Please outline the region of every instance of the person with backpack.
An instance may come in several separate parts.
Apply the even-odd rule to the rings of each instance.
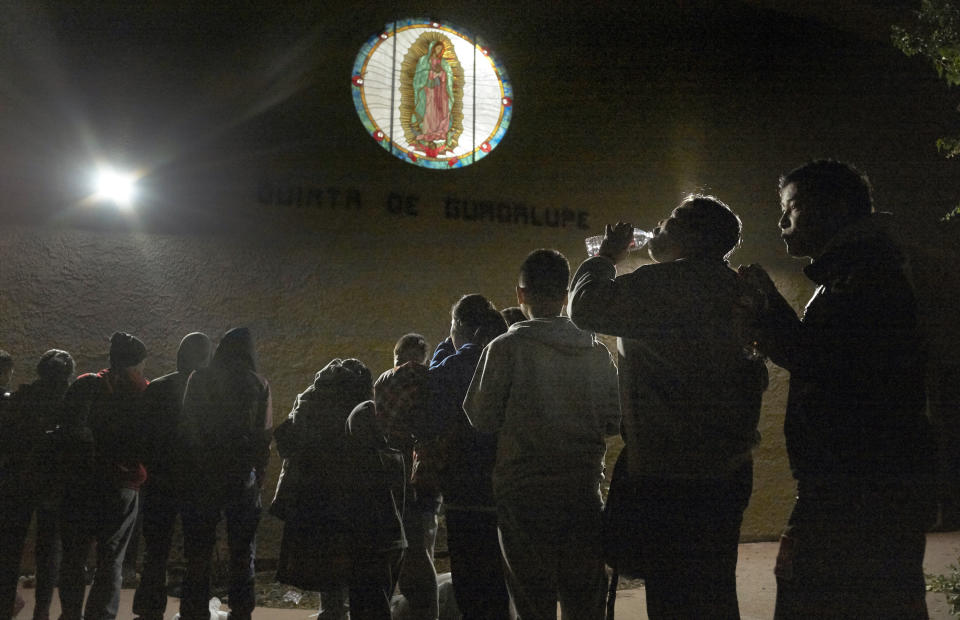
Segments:
[[[53,444],[54,429],[62,407],[63,397],[74,374],[75,364],[69,352],[53,349],[44,353],[37,365],[37,381],[20,386],[13,395],[0,406],[0,427],[2,431],[2,449],[0,453],[0,522],[4,526],[0,532],[0,609],[10,609],[15,600],[21,558],[27,532],[32,516],[36,513],[35,555],[36,573],[34,620],[48,619],[54,588],[57,583],[61,555],[59,522],[63,483]]]
[[[924,339],[919,329],[917,299],[904,252],[886,214],[875,212],[868,178],[853,166],[834,160],[815,160],[792,171],[780,178],[781,235],[790,256],[811,259],[802,271],[818,286],[800,319],[760,265],[741,268],[742,277],[766,297],[758,334],[760,347],[773,362],[791,372],[784,431],[792,474],[797,481],[796,501],[781,541],[776,565],[777,593],[775,616],[778,620],[817,618],[886,618],[904,620],[927,618],[923,564],[926,528],[934,523],[936,504],[930,483],[934,475],[936,449],[926,412]]]
[[[63,552],[59,588],[63,620],[106,620],[117,618],[124,555],[137,517],[139,489],[146,479],[146,470],[142,462],[140,415],[140,399],[149,382],[143,376],[146,347],[139,339],[127,333],[117,332],[110,337],[109,369],[82,375],[66,391],[60,432],[64,459],[61,463],[67,477],[64,495],[64,508],[61,524]],[[84,606],[85,562],[93,539],[96,543],[97,569]]]
[[[184,552],[187,564],[182,586],[180,611],[182,620],[206,620],[209,616],[210,580],[213,547],[216,542],[216,528],[222,517],[226,519],[230,580],[228,600],[232,620],[248,620],[255,606],[255,582],[254,575],[255,537],[261,514],[261,489],[269,458],[272,433],[272,405],[269,384],[257,371],[257,358],[253,336],[247,327],[230,329],[220,341],[209,366],[192,372],[185,388],[180,425],[181,439],[189,477],[184,490],[185,501],[181,515],[184,534]]]

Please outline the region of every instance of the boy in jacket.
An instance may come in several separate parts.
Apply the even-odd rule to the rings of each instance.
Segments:
[[[606,577],[600,542],[601,494],[606,437],[617,434],[620,418],[616,370],[608,350],[590,333],[582,331],[561,313],[567,300],[568,262],[558,251],[541,249],[530,254],[521,267],[516,297],[525,314],[533,318],[513,324],[507,333],[493,340],[483,351],[463,405],[471,424],[481,432],[498,432],[496,461],[493,473],[493,490],[497,505],[498,525],[509,591],[517,612],[521,618],[555,618],[557,601],[565,618],[603,618]]]

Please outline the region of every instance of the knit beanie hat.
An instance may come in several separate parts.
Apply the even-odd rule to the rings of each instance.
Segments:
[[[110,353],[109,354],[111,368],[124,368],[137,365],[146,358],[147,354],[146,348],[142,341],[127,333],[123,332],[115,332],[111,337]]]

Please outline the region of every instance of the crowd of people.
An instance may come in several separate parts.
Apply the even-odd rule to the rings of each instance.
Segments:
[[[324,366],[274,430],[269,382],[259,374],[254,338],[247,328],[230,329],[215,346],[204,333],[187,334],[179,346],[176,371],[148,382],[143,375],[146,346],[131,334],[116,332],[110,340],[109,368],[77,377],[70,353],[53,348],[39,359],[36,380],[11,391],[12,359],[0,352],[0,476],[0,619],[16,614],[20,560],[29,523],[36,513],[36,620],[48,617],[53,590],[58,585],[63,620],[116,618],[124,554],[140,513],[146,550],[132,612],[144,620],[162,620],[166,611],[166,570],[176,518],[181,518],[186,569],[181,590],[180,619],[206,620],[217,524],[225,519],[230,571],[230,619],[250,618],[255,607],[254,558],[262,489],[272,441],[284,463],[269,511],[284,522],[276,580],[320,593],[320,618],[388,619],[398,591],[410,619],[444,618],[434,557],[439,515],[445,518],[453,597],[463,619],[555,619],[558,602],[564,619],[601,619],[608,613],[609,572],[644,578],[649,618],[740,618],[735,579],[740,526],[753,489],[753,452],[769,361],[791,372],[784,432],[798,495],[776,559],[776,618],[927,618],[922,568],[924,534],[935,513],[927,485],[933,474],[933,440],[925,413],[923,341],[904,253],[872,202],[868,178],[846,163],[818,159],[781,177],[779,226],[789,255],[811,260],[803,271],[818,287],[800,319],[760,265],[731,268],[728,259],[741,243],[741,219],[714,196],[690,195],[657,225],[648,246],[653,263],[618,275],[634,236],[629,222],[607,226],[598,255],[583,261],[571,279],[568,261],[558,250],[536,249],[520,264],[515,307],[499,311],[484,295],[465,294],[452,306],[449,336],[430,354],[424,337],[410,332],[396,343],[393,367],[376,378],[358,358],[335,358]],[[624,440],[605,505],[601,495],[607,438],[619,434]],[[96,571],[86,598],[84,564],[95,541]],[[616,360],[596,335],[617,336]]]

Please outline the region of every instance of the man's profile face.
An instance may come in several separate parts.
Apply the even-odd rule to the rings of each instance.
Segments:
[[[791,256],[816,258],[822,251],[827,242],[832,235],[828,228],[827,223],[817,207],[811,204],[811,200],[799,189],[795,183],[789,183],[780,191],[781,205],[781,216],[779,223],[782,238],[786,246],[787,253]]]
[[[676,208],[666,220],[661,220],[653,231],[653,236],[649,242],[648,251],[652,260],[659,263],[668,262],[682,258],[686,255],[685,248],[676,235]]]

